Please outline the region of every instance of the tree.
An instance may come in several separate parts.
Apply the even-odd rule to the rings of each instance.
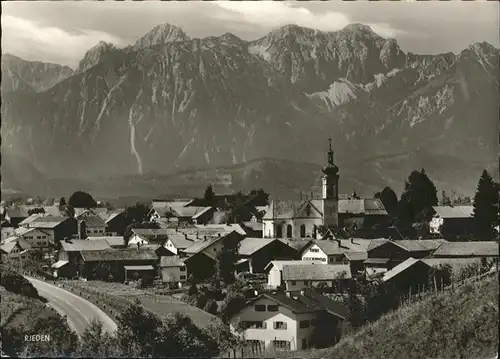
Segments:
[[[103,330],[102,323],[95,319],[93,319],[80,338],[78,351],[76,357],[100,358],[121,357],[117,342],[116,337],[110,335]]]
[[[204,198],[207,203],[207,205],[211,206],[215,204],[215,194],[211,185],[209,185],[206,189],[204,194]]]
[[[61,197],[59,202],[59,206],[60,208],[66,206],[66,199],[63,197]]]
[[[75,210],[73,206],[69,205],[67,205],[65,209],[65,213],[67,217],[72,218],[76,217],[75,216]]]
[[[399,203],[399,219],[405,226],[409,226],[416,221],[428,220],[433,206],[436,206],[438,202],[437,195],[437,189],[433,183],[426,174],[424,168],[420,171],[412,171],[408,179],[405,183],[405,188]]]
[[[39,207],[35,208],[28,210],[28,215],[30,216],[34,214],[43,214],[45,213],[45,209],[42,207]]]
[[[223,240],[223,246],[217,255],[216,268],[216,278],[223,281],[227,285],[234,283],[235,279],[236,262],[238,254],[239,246],[239,242],[234,240],[233,236],[226,236]]]
[[[498,224],[499,220],[499,197],[498,186],[494,183],[492,178],[488,172],[484,170],[479,180],[473,202],[474,224],[474,233],[477,240],[492,240],[496,237],[496,232],[495,228]]]
[[[217,302],[213,299],[208,299],[203,308],[203,310],[211,314],[216,315],[218,311],[218,307]]]
[[[138,202],[136,204],[132,206],[128,206],[125,210],[124,214],[126,221],[128,225],[134,223],[134,222],[137,224],[142,223],[149,220],[147,217],[150,211],[150,207],[148,205]]]
[[[396,194],[390,187],[386,187],[380,192],[376,193],[374,197],[380,199],[385,208],[390,216],[393,216],[397,214],[398,204],[398,199]]]
[[[89,193],[82,191],[75,191],[70,197],[68,201],[69,205],[75,208],[95,208],[97,207],[97,203],[95,199]]]
[[[258,190],[251,190],[250,192],[250,196],[254,196],[253,201],[252,199],[252,204],[256,206],[264,206],[268,204],[269,198],[270,195],[263,190],[264,189],[260,189]]]

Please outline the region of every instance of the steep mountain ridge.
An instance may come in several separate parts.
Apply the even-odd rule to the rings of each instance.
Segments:
[[[184,168],[209,166],[214,168],[241,163],[264,157],[322,164],[326,137],[333,137],[338,161],[346,166],[347,172],[362,159],[407,152],[410,163],[372,160],[363,170],[363,176],[356,175],[353,167],[353,183],[370,187],[383,181],[400,185],[408,175],[406,167],[426,167],[430,174],[440,174],[446,167],[430,160],[431,166],[422,161],[422,156],[412,155],[424,148],[431,158],[463,158],[461,178],[443,179],[443,185],[465,187],[477,179],[477,168],[490,166],[498,161],[498,80],[498,50],[487,43],[474,44],[459,54],[419,55],[402,52],[395,39],[383,39],[365,25],[353,24],[337,32],[324,32],[292,25],[282,27],[257,40],[248,42],[228,33],[202,39],[190,39],[181,29],[165,24],[154,28],[132,46],[121,49],[102,42],[87,53],[81,63],[81,70],[43,93],[27,93],[20,90],[5,95],[2,104],[2,139],[9,149],[22,155],[43,171],[55,177],[142,174],[154,171],[161,175]],[[295,183],[291,175],[281,180]]]
[[[47,63],[36,61],[27,61],[10,54],[2,54],[1,63],[2,69],[2,84],[1,89],[2,93],[9,92],[14,92],[18,91],[27,93],[42,92],[52,87],[59,82],[69,77],[73,74],[73,70],[69,67],[51,63]]]

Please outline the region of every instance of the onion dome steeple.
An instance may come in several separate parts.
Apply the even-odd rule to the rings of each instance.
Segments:
[[[333,157],[334,153],[332,149],[332,141],[330,137],[329,139],[329,150],[327,153],[327,164],[323,167],[322,172],[329,175],[332,174],[334,175],[338,173],[339,169],[338,168],[334,163]]]

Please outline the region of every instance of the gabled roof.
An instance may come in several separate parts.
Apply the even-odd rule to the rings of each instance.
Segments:
[[[245,222],[242,222],[241,224],[244,230],[245,229],[249,229],[253,231],[262,231],[263,229],[263,223],[259,222],[256,222],[249,221]]]
[[[1,250],[6,253],[10,254],[15,247],[18,246],[23,250],[29,249],[31,248],[30,244],[27,241],[20,239],[16,240],[7,242],[0,247]]]
[[[295,218],[300,211],[308,204],[310,204],[313,210],[318,211],[321,215],[321,207],[318,208],[313,201],[307,200],[272,200],[266,213],[262,219],[268,220],[277,219],[290,219]]]
[[[196,242],[195,242],[190,246],[184,250],[185,253],[194,254],[198,253],[218,242],[223,240],[229,236],[235,235],[241,237],[243,237],[235,231],[232,232],[227,234],[223,236],[217,236],[209,238],[208,236],[206,240],[200,240]]]
[[[56,227],[68,219],[68,217],[58,216],[49,216],[51,215],[47,216],[40,217],[31,222],[29,226],[33,228],[44,228],[51,229]]]
[[[269,262],[264,269],[267,272],[271,267],[275,267],[280,271],[282,271],[284,266],[287,265],[310,265],[311,263],[306,261],[298,260],[274,260],[270,262]]]
[[[367,259],[367,252],[361,252],[348,251],[344,252],[345,257],[350,261],[363,261]]]
[[[248,256],[253,254],[272,243],[276,241],[279,242],[277,239],[269,238],[244,238],[240,243],[239,251],[239,255]],[[286,243],[280,242],[285,246],[286,246]]]
[[[19,226],[23,226],[28,225],[35,220],[40,217],[42,217],[45,215],[41,214],[32,214],[32,215],[28,217],[19,223]]]
[[[125,212],[122,210],[115,210],[109,213],[100,213],[98,214],[105,222],[107,224],[113,220],[117,217],[123,214]]]
[[[341,254],[347,251],[356,252],[366,252],[372,240],[364,239],[354,238],[353,239],[339,240],[318,240],[314,241],[306,247],[303,251],[304,252],[315,243],[326,255],[332,255]]]
[[[426,239],[424,240],[398,240],[393,242],[405,248],[410,252],[431,251],[435,251],[440,245],[448,241],[443,239],[433,240]]]
[[[311,263],[303,266],[291,265],[284,265],[282,275],[283,280],[306,280],[317,281],[332,280],[336,278],[336,276],[343,272],[346,274],[345,278],[351,278],[350,265],[338,264],[319,264]]]
[[[207,225],[199,224],[193,225],[200,234],[204,231],[208,233],[210,232],[213,233],[230,233],[234,231],[242,235],[246,235],[246,233],[244,229],[238,224],[205,224]],[[180,228],[179,227],[179,231],[184,231],[184,229]]]
[[[430,266],[421,260],[410,257],[410,258],[399,264],[383,274],[382,281],[387,282],[401,273],[405,271],[409,268],[421,263],[430,268]]]
[[[438,216],[444,219],[449,218],[473,218],[473,206],[433,206],[434,210]]]
[[[433,256],[464,257],[468,256],[473,257],[475,256],[480,257],[499,257],[499,242],[493,241],[474,241],[470,242],[448,242],[442,243],[440,247],[434,252]]]
[[[388,243],[392,243],[392,244],[397,246],[401,248],[406,251],[408,251],[406,248],[401,245],[399,245],[396,241],[392,241],[388,239],[384,238],[379,238],[377,239],[372,239],[367,249],[368,252],[372,250]]]
[[[160,267],[181,267],[185,266],[184,260],[177,256],[171,256],[167,257],[161,257],[160,262]]]
[[[25,218],[29,217],[29,216],[28,212],[30,208],[26,206],[22,205],[15,205],[17,206],[13,206],[5,208],[5,213],[11,218]]]
[[[158,256],[154,250],[149,248],[137,249],[133,248],[127,249],[116,249],[108,248],[110,249],[98,250],[94,250],[90,251],[84,250],[81,251],[81,254],[85,262],[106,261],[121,261],[154,260],[158,260]]]
[[[380,199],[368,199],[355,198],[351,199],[339,199],[338,204],[338,212],[345,214],[353,214],[376,215],[387,215],[387,212],[385,208]]]
[[[196,207],[192,206],[188,207],[183,207],[177,206],[179,207],[170,207],[170,211],[171,209],[173,211],[173,215],[177,217],[188,218],[196,218],[202,214],[205,213],[211,209],[213,208],[205,206],[201,207]]]
[[[147,240],[160,239],[166,239],[168,234],[168,230],[163,228],[155,229],[134,228],[132,231],[135,234]]]
[[[174,246],[178,249],[185,249],[192,245],[194,241],[195,240],[187,239],[185,235],[178,233],[175,234],[169,234],[168,237],[168,241],[171,241]]]
[[[279,240],[298,251],[298,252],[302,252],[312,241],[312,239],[307,240],[301,239],[289,239],[279,238]]]
[[[264,293],[253,299],[247,302],[247,306],[262,298],[267,298],[282,306],[286,307],[294,313],[299,314],[319,312],[326,311],[343,319],[347,318],[348,310],[340,303],[332,300],[316,292],[312,289],[305,289],[303,293],[295,296],[289,296],[282,292],[270,292]],[[236,313],[235,316],[239,314],[240,313]]]
[[[97,215],[87,215],[89,216],[82,217],[81,216],[80,221],[84,221],[86,226],[89,227],[105,227],[106,225],[105,221],[99,216]]]
[[[100,239],[88,240],[79,240],[79,239],[67,241],[61,241],[61,245],[64,250],[68,252],[83,251],[96,251],[100,250],[111,249],[110,245],[108,243],[105,239],[105,237],[101,237]]]
[[[104,239],[111,247],[116,246],[121,246],[125,245],[124,239],[123,236],[91,236],[86,238],[88,239],[86,240],[100,240]]]

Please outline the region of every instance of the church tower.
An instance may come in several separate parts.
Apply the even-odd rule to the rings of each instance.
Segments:
[[[339,169],[334,163],[331,139],[329,139],[329,150],[327,154],[327,164],[323,167],[322,171],[324,175],[322,177],[322,192],[323,214],[323,224],[328,228],[338,226],[338,185],[339,177],[338,173]]]

